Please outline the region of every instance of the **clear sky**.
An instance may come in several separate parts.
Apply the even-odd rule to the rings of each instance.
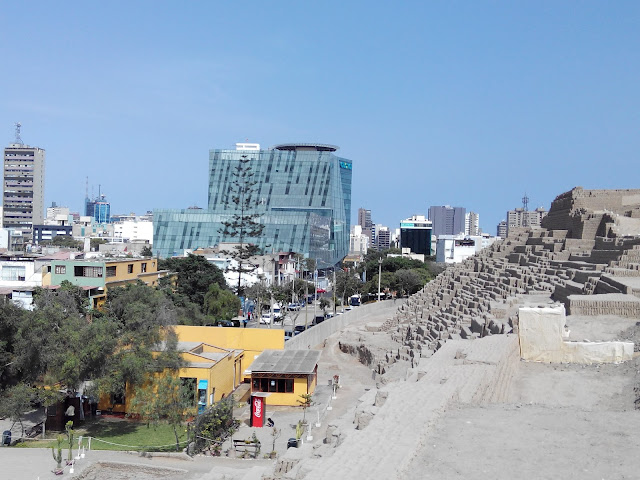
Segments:
[[[84,201],[86,176],[95,195],[100,185],[116,213],[206,205],[208,154],[210,148],[232,148],[235,142],[248,140],[267,146],[288,142],[318,142],[339,145],[339,154],[353,160],[352,224],[357,222],[357,207],[371,208],[373,221],[397,228],[400,220],[414,214],[427,214],[429,205],[461,206],[479,213],[481,228],[495,235],[495,225],[528,194],[531,208],[549,205],[555,196],[578,185],[588,188],[639,188],[638,155],[640,144],[640,1],[445,1],[439,2],[275,1],[212,1],[2,2],[0,15],[0,139],[3,146],[13,142],[15,121],[21,121],[23,142],[47,150],[46,205],[54,201],[80,212]]]

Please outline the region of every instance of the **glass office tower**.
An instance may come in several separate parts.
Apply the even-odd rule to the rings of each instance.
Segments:
[[[233,172],[243,157],[248,158],[254,182],[255,212],[260,214],[259,221],[265,225],[262,237],[250,240],[268,252],[295,252],[320,260],[321,264],[334,265],[347,255],[349,246],[352,170],[352,161],[334,155],[338,147],[319,144],[282,144],[263,151],[256,144],[239,144],[236,150],[211,150],[209,158],[209,178],[208,209],[154,210],[154,251],[163,257],[181,254],[184,249],[213,246],[225,242],[234,242],[234,238],[226,238],[221,234],[222,222],[230,220],[236,211],[231,199],[231,191],[234,179]]]

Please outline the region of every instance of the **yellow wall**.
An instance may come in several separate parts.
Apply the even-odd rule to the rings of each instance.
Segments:
[[[300,395],[309,393],[312,394],[315,389],[315,381],[308,392],[307,389],[307,377],[300,377],[298,378],[294,378],[294,391],[291,393],[279,393],[271,392],[266,399],[267,405],[292,406],[300,406],[298,400],[302,400]]]
[[[106,283],[120,282],[122,281],[126,282],[134,280],[137,280],[139,275],[145,273],[145,272],[142,272],[142,265],[146,264],[146,273],[157,272],[157,260],[154,258],[148,258],[138,259],[130,258],[132,259],[113,261],[105,261],[105,267],[116,267],[116,276],[105,277]],[[128,267],[130,264],[132,267],[132,272],[129,274]]]
[[[179,325],[173,327],[180,341],[189,342],[201,342],[227,349],[233,349],[245,351],[241,363],[241,373],[250,367],[256,357],[266,349],[275,349],[280,350],[284,349],[284,331],[280,329],[263,329],[220,327],[190,326]]]
[[[126,413],[126,405],[132,400],[134,396],[134,392],[132,388],[127,384],[125,391],[125,404],[115,404],[115,405],[111,403],[111,395],[101,395],[98,404],[98,409],[105,413],[110,409],[113,408],[112,412],[117,413]]]

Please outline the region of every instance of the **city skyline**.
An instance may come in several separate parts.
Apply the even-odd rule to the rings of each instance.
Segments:
[[[0,78],[0,137],[5,147],[14,141],[14,122],[21,122],[23,143],[47,150],[45,206],[54,201],[81,213],[87,176],[92,186],[102,185],[115,213],[207,205],[206,193],[195,187],[208,170],[208,152],[248,140],[266,147],[285,142],[326,143],[340,145],[339,155],[354,160],[351,225],[357,224],[357,208],[370,208],[374,221],[396,229],[401,218],[426,214],[430,205],[460,205],[479,214],[482,231],[493,233],[507,211],[520,206],[525,191],[530,199],[529,208],[548,207],[555,196],[578,185],[587,188],[630,188],[636,185],[626,171],[636,159],[639,95],[636,88],[638,31],[635,27],[640,8],[635,2],[561,4],[557,3],[501,5],[473,1],[459,4],[409,2],[391,7],[356,2],[315,5],[246,3],[242,6],[193,3],[172,7],[142,1],[132,5],[119,2],[97,5],[78,4],[71,13],[47,2],[6,5],[0,31],[0,50],[10,73]],[[12,19],[29,19],[29,35],[24,35],[23,24]],[[309,28],[309,17],[319,28]]]

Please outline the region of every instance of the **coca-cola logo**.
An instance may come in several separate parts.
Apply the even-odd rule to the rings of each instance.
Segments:
[[[262,402],[259,398],[255,398],[254,401],[254,415],[259,418],[261,417]]]

